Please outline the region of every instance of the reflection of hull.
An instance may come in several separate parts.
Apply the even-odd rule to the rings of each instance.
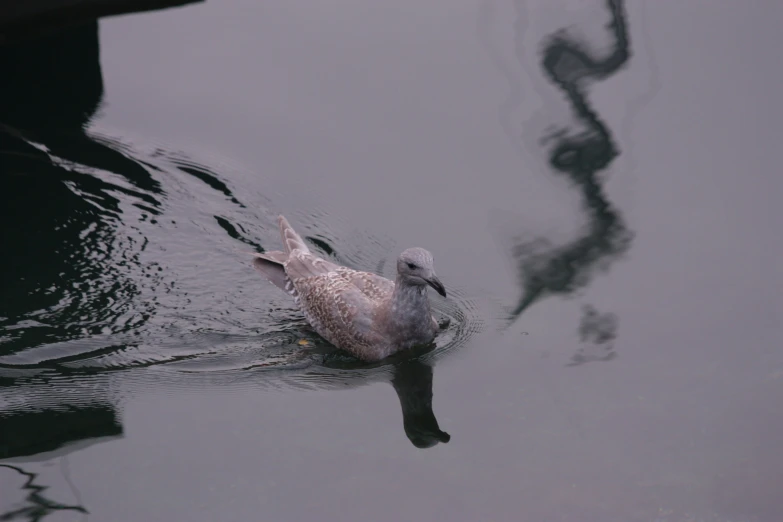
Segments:
[[[184,5],[204,0],[83,0],[75,3],[63,0],[26,0],[22,2],[7,2],[0,9],[0,42],[22,38],[30,38],[58,28],[87,22],[107,16],[154,10]]]
[[[96,404],[89,406],[69,406],[29,411],[0,412],[0,460],[7,462],[41,461],[64,455],[91,445],[120,437],[123,433],[123,429],[115,411],[110,405]]]
[[[4,295],[0,307],[0,327],[8,326],[9,330],[0,355],[8,355],[26,348],[83,336],[84,322],[95,324],[87,332],[102,331],[104,326],[117,323],[116,318],[126,312],[106,306],[106,302],[127,302],[137,293],[133,282],[119,275],[120,288],[103,290],[98,284],[92,292],[70,292],[63,281],[84,281],[109,274],[114,260],[107,258],[115,239],[112,224],[105,216],[114,209],[107,206],[100,219],[96,219],[95,202],[112,202],[107,189],[113,189],[107,182],[74,169],[72,165],[84,165],[84,171],[116,172],[141,190],[154,191],[155,185],[142,167],[119,152],[86,136],[83,129],[97,109],[103,96],[103,82],[99,59],[98,23],[94,21],[26,44],[0,45],[0,67],[7,81],[0,82],[0,171],[11,175],[0,178],[0,206],[5,210],[5,221],[16,225],[2,229],[2,243],[14,246],[14,256],[5,256],[0,262]],[[57,319],[29,323],[30,317],[44,310],[57,315]],[[73,252],[71,260],[57,254],[65,250]],[[95,252],[107,252],[106,259],[95,259]],[[43,292],[44,288],[55,288],[54,292]]]

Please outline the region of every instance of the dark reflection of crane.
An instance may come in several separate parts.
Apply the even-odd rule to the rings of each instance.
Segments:
[[[493,64],[509,85],[509,95],[500,107],[499,119],[505,134],[524,157],[544,151],[549,171],[565,176],[579,194],[585,219],[577,238],[559,244],[542,235],[514,240],[511,249],[521,288],[521,295],[510,309],[509,324],[515,322],[531,305],[548,296],[571,294],[587,285],[597,271],[606,269],[629,249],[634,236],[604,191],[602,174],[620,153],[609,129],[589,101],[589,86],[593,81],[606,79],[626,66],[632,55],[624,0],[603,0],[603,8],[609,15],[607,29],[611,38],[609,50],[602,55],[594,51],[586,41],[565,29],[550,35],[540,46],[539,65],[546,82],[538,81],[539,76],[527,67],[524,40],[529,24],[525,0],[513,0],[515,19],[513,23],[515,64],[533,80],[533,86],[548,100],[553,86],[562,93],[573,117],[571,124],[558,131],[544,131],[533,122],[523,122],[520,141],[512,129],[512,112],[521,105],[525,95],[523,84],[490,37],[489,25],[493,10],[492,3],[485,3],[479,13],[478,25],[479,37]],[[602,314],[589,305],[585,310],[579,334],[584,346],[571,359],[571,366],[599,360],[611,360],[616,356],[612,342],[617,332],[617,317],[612,313]],[[655,94],[657,85],[651,85],[646,94],[633,102],[640,104]],[[547,114],[540,113],[538,122],[551,120]],[[654,67],[651,63],[653,83],[657,83]],[[629,110],[624,127],[628,124]]]
[[[585,131],[578,134],[559,133],[551,137],[553,144],[549,152],[549,164],[554,171],[566,175],[582,195],[582,204],[587,216],[586,232],[580,237],[564,245],[552,246],[543,238],[517,244],[514,249],[524,293],[510,314],[514,320],[532,304],[546,295],[569,293],[587,284],[595,268],[605,266],[612,259],[624,253],[630,245],[632,234],[626,227],[620,215],[605,195],[599,173],[606,168],[619,153],[609,130],[588,102],[587,81],[604,79],[620,70],[630,58],[630,45],[622,0],[607,0],[606,5],[612,15],[608,28],[615,39],[611,52],[603,59],[594,57],[585,45],[571,38],[564,32],[552,35],[542,50],[540,66],[549,80],[563,92]]]

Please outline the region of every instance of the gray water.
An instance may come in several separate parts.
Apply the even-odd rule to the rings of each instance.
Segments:
[[[361,3],[223,1],[105,19],[58,35],[1,48],[0,147],[2,234],[0,321],[0,509],[6,521],[482,520],[652,522],[783,521],[783,414],[783,290],[779,158],[782,83],[779,54],[783,5],[777,2],[467,1]],[[430,249],[450,298],[431,296],[437,313],[452,320],[434,349],[368,366],[331,348],[310,330],[290,299],[255,273],[246,252],[279,249],[276,216],[282,212],[319,253],[349,266],[392,276],[396,254],[412,245]]]

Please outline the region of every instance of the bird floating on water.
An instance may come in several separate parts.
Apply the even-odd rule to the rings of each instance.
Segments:
[[[377,361],[414,346],[431,344],[441,327],[432,315],[426,287],[430,286],[445,298],[446,290],[435,273],[432,255],[423,248],[411,248],[403,251],[397,260],[397,276],[394,282],[373,273],[358,271],[331,262],[313,254],[302,238],[282,215],[277,218],[285,250],[254,254],[253,266],[272,283],[292,296],[308,322],[318,334],[337,347],[365,361]]]

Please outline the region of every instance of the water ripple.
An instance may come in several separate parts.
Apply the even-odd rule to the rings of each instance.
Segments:
[[[81,210],[75,213],[53,208],[52,217],[58,224],[50,236],[41,238],[41,245],[55,245],[54,250],[36,254],[34,248],[22,253],[22,258],[39,260],[46,271],[28,263],[23,271],[30,283],[19,289],[17,301],[0,315],[0,382],[71,382],[91,376],[129,372],[142,381],[141,370],[154,373],[154,380],[181,382],[190,378],[223,380],[266,379],[271,385],[304,388],[355,385],[387,374],[390,361],[368,366],[336,351],[313,332],[288,296],[259,278],[242,252],[280,248],[274,206],[263,195],[244,192],[225,180],[242,178],[229,163],[216,159],[214,168],[160,146],[121,142],[96,129],[91,147],[100,147],[106,157],[123,158],[117,172],[57,155],[31,142],[19,142],[20,149],[33,148],[46,156],[39,166],[57,173],[53,187],[67,187],[52,194]],[[339,263],[391,277],[396,246],[388,239],[363,231],[323,209],[309,208],[306,213],[287,212],[302,225],[301,231],[316,252]],[[432,360],[461,347],[485,326],[477,304],[458,289],[448,288],[449,300],[433,297],[434,313],[450,322],[429,351],[401,356]],[[139,169],[144,170],[143,182],[139,183]]]

